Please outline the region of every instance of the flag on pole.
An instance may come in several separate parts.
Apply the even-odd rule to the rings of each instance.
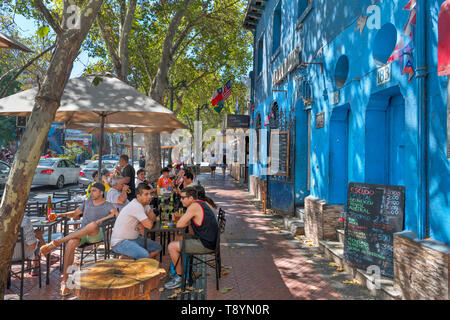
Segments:
[[[223,100],[225,100],[231,95],[232,89],[231,80],[230,80],[224,85],[223,89],[223,93],[222,94]]]
[[[220,100],[214,108],[214,110],[218,113],[220,113],[222,110],[224,106],[223,104],[223,100]]]
[[[213,94],[211,100],[212,105],[215,106],[219,101],[223,100],[222,92],[222,88],[220,88],[213,92]]]
[[[235,111],[235,115],[238,115],[239,113],[239,102],[237,98],[236,102]]]

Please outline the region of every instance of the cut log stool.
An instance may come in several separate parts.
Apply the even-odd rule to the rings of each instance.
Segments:
[[[157,260],[146,258],[137,260],[111,259],[98,262],[81,270],[73,276],[75,288],[71,291],[81,300],[142,300],[140,299],[150,300],[150,291],[157,288],[161,279],[166,275],[166,271],[160,268]]]

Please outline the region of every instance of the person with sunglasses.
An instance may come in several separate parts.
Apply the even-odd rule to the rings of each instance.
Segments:
[[[187,208],[186,213],[180,217],[176,225],[177,228],[183,228],[191,226],[193,233],[186,234],[183,240],[179,234],[174,241],[169,243],[168,249],[171,260],[174,265],[176,270],[176,274],[170,281],[165,284],[165,289],[174,289],[180,287],[182,283],[182,272],[181,263],[179,263],[181,249],[183,244],[182,241],[185,241],[184,245],[186,252],[194,252],[200,254],[205,254],[210,253],[215,250],[218,233],[218,224],[215,215],[210,206],[203,201],[198,199],[198,193],[196,189],[192,187],[187,187],[181,191],[181,200],[183,207]]]

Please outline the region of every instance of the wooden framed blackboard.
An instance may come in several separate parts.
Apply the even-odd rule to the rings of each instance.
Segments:
[[[373,265],[378,266],[382,275],[393,278],[393,234],[402,231],[404,227],[404,212],[405,190],[404,186],[395,186],[359,183],[349,183],[348,188],[347,211],[345,226],[344,257],[348,264],[354,267],[364,270]]]
[[[289,135],[289,131],[284,131],[280,132],[276,131],[271,133],[270,144],[270,149],[269,170],[269,174],[273,175],[284,176],[289,176],[289,154],[290,148]],[[274,145],[278,141],[278,146]]]

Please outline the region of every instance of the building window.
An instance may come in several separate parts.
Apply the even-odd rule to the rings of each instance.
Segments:
[[[281,2],[280,0],[274,12],[273,21],[273,38],[272,55],[276,54],[278,49],[279,49],[281,42]]]
[[[280,125],[279,120],[279,107],[277,103],[278,102],[274,102],[271,110],[270,119],[270,128],[273,129],[278,129]]]
[[[311,11],[312,11],[313,7],[313,0],[298,0],[298,5],[297,20],[296,27],[301,30],[304,21]]]
[[[261,38],[258,42],[258,46],[257,53],[258,51],[257,62],[257,75],[258,75],[262,72],[263,60],[263,39],[261,36]]]

